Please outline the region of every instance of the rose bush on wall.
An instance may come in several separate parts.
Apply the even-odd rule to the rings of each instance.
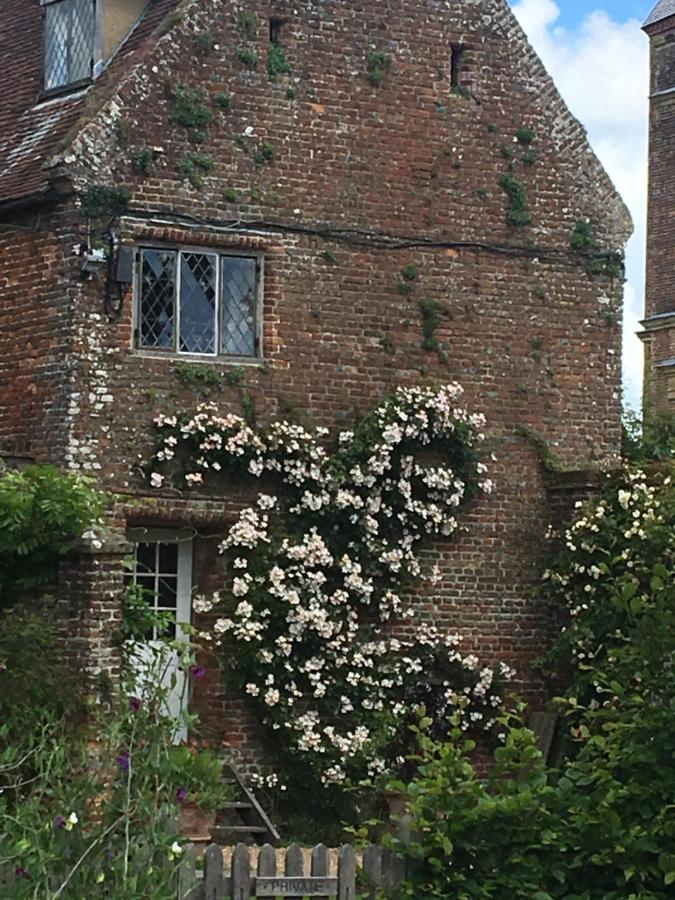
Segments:
[[[200,485],[213,473],[225,470],[249,479],[277,476],[280,490],[259,495],[256,504],[242,511],[219,549],[227,558],[231,579],[222,593],[195,601],[197,612],[216,612],[212,630],[202,636],[217,647],[226,639],[235,639],[238,652],[230,658],[234,680],[259,708],[261,720],[284,755],[284,771],[301,768],[306,782],[312,772],[324,786],[380,776],[405,761],[412,710],[422,701],[431,703],[439,736],[456,713],[462,729],[492,729],[501,702],[496,681],[511,674],[505,665],[497,671],[462,653],[458,635],[442,635],[405,601],[401,588],[437,581],[438,571],[425,566],[419,551],[425,538],[452,535],[459,527],[457,515],[462,504],[494,489],[482,460],[484,416],[468,412],[461,404],[463,389],[454,383],[436,388],[401,388],[351,431],[342,431],[331,448],[326,429],[309,430],[282,420],[258,431],[236,415],[221,416],[213,405],[202,406],[193,416],[159,416],[155,421],[161,438],[149,474],[151,484],[160,488],[168,477],[181,487]]]

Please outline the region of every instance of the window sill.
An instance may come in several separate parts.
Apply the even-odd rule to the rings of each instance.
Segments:
[[[53,88],[42,90],[39,95],[38,102],[67,96],[81,91],[90,86],[93,82],[93,78],[86,78],[69,84]]]
[[[194,354],[180,354],[159,351],[132,349],[132,355],[136,358],[142,359],[163,360],[169,363],[187,362],[193,364],[199,364],[228,367],[239,366],[245,366],[253,368],[266,366],[269,362],[262,357],[215,356],[209,356]]]

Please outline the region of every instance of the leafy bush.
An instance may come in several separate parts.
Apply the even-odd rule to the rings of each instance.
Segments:
[[[205,813],[215,813],[224,803],[233,799],[234,795],[232,787],[221,780],[223,761],[214,751],[207,749],[198,751],[189,746],[171,747],[165,762],[165,768],[167,779],[180,783],[182,789],[181,794],[185,793],[185,800],[195,804]]]
[[[622,454],[627,461],[640,464],[669,461],[675,459],[675,413],[664,411],[645,415],[642,421],[633,410],[626,410],[623,419],[623,431]]]
[[[165,900],[175,895],[176,877],[183,846],[175,822],[181,804],[192,795],[220,797],[220,764],[212,754],[202,764],[196,756],[189,765],[171,742],[181,722],[195,723],[185,712],[177,719],[168,714],[167,695],[173,684],[162,684],[163,657],[160,651],[143,671],[126,669],[123,686],[111,709],[101,710],[86,726],[75,727],[49,713],[31,728],[24,728],[21,740],[9,739],[9,733],[18,734],[17,722],[0,725],[0,895],[6,900],[25,898],[98,898]],[[194,660],[189,649],[174,642],[166,646],[183,654],[182,665],[188,668]]]
[[[83,531],[100,517],[102,508],[101,497],[87,480],[78,475],[64,474],[50,466],[32,466],[20,471],[0,472],[0,606],[15,602],[19,593],[45,585],[55,578],[59,558],[69,551]]]
[[[77,721],[84,711],[84,705],[75,677],[66,665],[50,620],[51,608],[47,603],[31,609],[14,608],[0,612],[0,722],[10,729],[12,738],[22,738],[46,716],[57,719],[64,718]]]
[[[582,510],[564,535],[565,544],[552,563],[543,591],[546,601],[568,603],[572,619],[547,661],[553,675],[564,673],[571,687],[559,702],[568,719],[573,751],[560,772],[546,772],[532,737],[513,714],[502,719],[503,743],[495,753],[495,765],[487,780],[479,780],[467,754],[473,749],[456,730],[447,742],[435,742],[421,731],[422,762],[410,786],[394,783],[392,787],[406,792],[415,838],[409,846],[394,842],[397,849],[416,862],[416,869],[403,894],[408,897],[512,897],[587,900],[672,897],[675,890],[675,808],[672,803],[675,768],[675,491],[669,478],[651,484],[637,471],[618,482],[611,478],[602,498]]]

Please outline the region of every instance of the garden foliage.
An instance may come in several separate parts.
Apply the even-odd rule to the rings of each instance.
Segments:
[[[579,511],[547,575],[541,600],[567,603],[571,620],[546,663],[552,672],[566,675],[570,688],[560,702],[567,721],[571,751],[560,771],[547,772],[533,740],[516,715],[506,715],[502,721],[502,742],[495,754],[495,767],[486,782],[478,779],[470,761],[471,746],[457,730],[450,742],[436,742],[422,734],[420,770],[406,790],[416,838],[409,846],[397,846],[418,865],[404,896],[475,898],[523,897],[532,900],[603,900],[668,898],[675,895],[675,492],[669,477],[652,483],[636,471],[619,483],[611,478],[602,498]]]
[[[87,480],[78,475],[64,474],[54,467],[36,465],[17,471],[0,471],[0,607],[15,602],[18,595],[50,583],[55,577],[59,558],[69,551],[84,531],[98,520],[102,507],[101,497]]]
[[[177,872],[184,844],[177,831],[177,815],[184,802],[217,804],[224,799],[220,760],[211,752],[173,746],[173,737],[184,718],[194,730],[195,718],[184,713],[177,719],[168,714],[167,693],[174,685],[164,677],[165,654],[159,649],[141,670],[138,663],[125,665],[122,687],[109,707],[90,710],[87,719],[73,717],[71,708],[59,717],[58,709],[43,707],[26,720],[21,705],[10,706],[0,727],[0,895],[4,900],[73,898],[110,898],[114,900],[164,900],[175,895]],[[0,695],[6,678],[20,675],[26,660],[8,655],[0,668]],[[166,647],[182,654],[182,665],[189,669],[195,660],[189,647],[173,642]],[[37,643],[32,640],[33,625],[29,617],[28,645],[36,651],[49,643],[50,637],[46,626]],[[56,662],[54,676],[66,676],[66,669]]]

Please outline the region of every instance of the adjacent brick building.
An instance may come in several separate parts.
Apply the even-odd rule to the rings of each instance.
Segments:
[[[660,0],[645,23],[644,28],[650,39],[651,60],[649,198],[647,252],[647,273],[644,330],[641,335],[645,345],[645,405],[653,411],[675,409],[675,0]]]
[[[129,2],[110,0],[6,0],[0,31],[3,90],[0,107],[0,451],[94,474],[103,488],[119,493],[109,544],[88,547],[63,572],[71,591],[72,644],[92,677],[115,668],[112,625],[119,620],[125,539],[137,544],[144,567],[170,584],[165,601],[189,616],[191,592],[212,590],[223,581],[215,545],[247,495],[228,481],[206,492],[150,490],[142,470],[152,447],[154,415],[195,408],[206,392],[223,410],[241,412],[243,395],[261,422],[285,416],[330,427],[351,423],[399,385],[458,379],[466,389],[468,406],[487,415],[498,493],[466,513],[467,534],[435,549],[444,578],[423,601],[436,621],[461,631],[482,656],[513,663],[528,694],[543,703],[543,693],[529,666],[553,633],[556,614],[530,600],[530,589],[540,572],[547,524],[593,476],[555,484],[540,457],[586,472],[612,465],[619,453],[622,279],[615,263],[631,230],[626,210],[504,0],[224,0]],[[208,729],[248,753],[256,745],[244,700],[229,695],[210,671],[196,699]],[[424,342],[420,301],[433,300],[439,319],[431,342]],[[408,284],[401,272],[412,264],[418,275]]]

